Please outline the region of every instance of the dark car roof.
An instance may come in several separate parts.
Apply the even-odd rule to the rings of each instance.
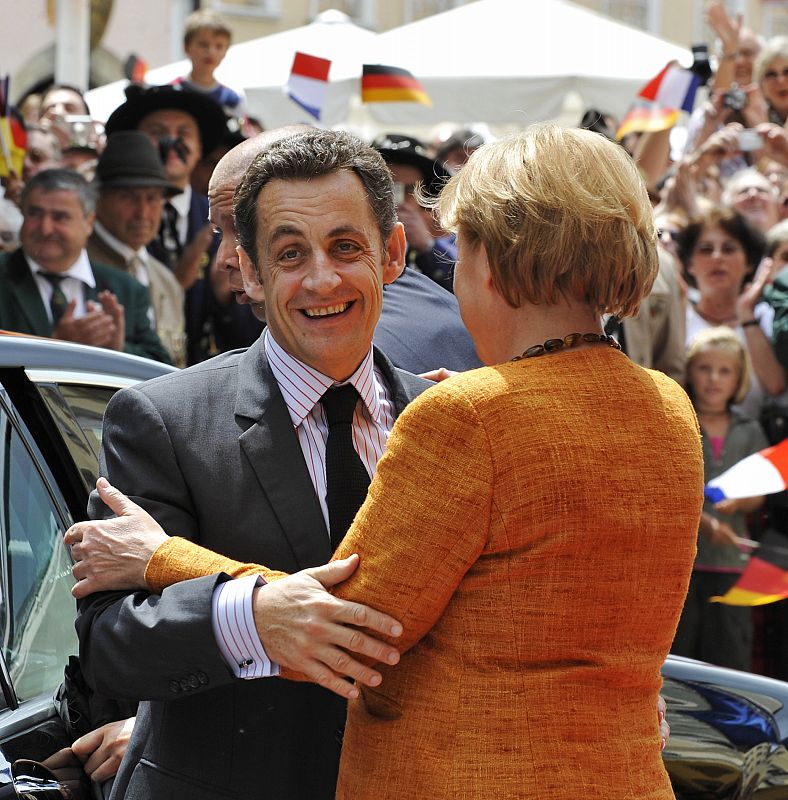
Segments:
[[[145,358],[117,351],[55,340],[0,332],[0,367],[19,367],[37,369],[59,369],[87,371],[143,381],[170,372],[177,371],[175,367]]]

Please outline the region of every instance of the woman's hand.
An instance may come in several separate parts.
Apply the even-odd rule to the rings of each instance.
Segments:
[[[746,87],[742,87],[747,96],[747,103],[741,112],[748,128],[754,128],[761,124],[768,122],[768,105],[758,84],[751,84]]]
[[[740,34],[743,24],[743,14],[737,14],[734,18],[730,18],[723,0],[710,0],[706,3],[705,12],[706,20],[721,42],[723,54],[732,54],[738,52]]]
[[[761,301],[765,286],[772,281],[773,260],[769,258],[763,258],[760,263],[751,282],[744,285],[736,301],[736,313],[740,323],[753,319],[755,306]]]

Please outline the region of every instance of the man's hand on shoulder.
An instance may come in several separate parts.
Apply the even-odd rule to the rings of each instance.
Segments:
[[[280,666],[303,674],[312,681],[347,699],[358,697],[359,691],[346,677],[368,686],[378,686],[382,679],[380,673],[353,658],[352,653],[357,653],[374,661],[392,665],[399,661],[399,653],[395,648],[374,638],[371,634],[396,637],[402,633],[402,626],[395,619],[360,604],[339,599],[328,593],[327,589],[349,578],[359,564],[358,555],[299,572],[255,590],[253,602],[254,617],[258,634],[269,658]]]
[[[70,527],[64,537],[65,544],[70,546],[74,564],[72,572],[77,581],[72,590],[74,597],[81,598],[98,591],[147,588],[144,577],[149,558],[168,536],[150,515],[115,488],[104,478],[99,478],[96,485],[100,498],[117,516],[112,519],[81,522]]]

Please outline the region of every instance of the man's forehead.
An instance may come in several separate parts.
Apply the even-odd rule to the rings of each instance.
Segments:
[[[142,197],[156,196],[158,198],[164,198],[164,189],[161,187],[152,186],[118,185],[117,186],[105,187],[100,190],[100,197],[111,195],[132,195]]]
[[[196,119],[188,112],[178,109],[159,109],[144,116],[139,123],[139,128],[152,127],[156,125],[167,125],[188,126],[198,129],[198,124]]]
[[[291,179],[277,178],[263,186],[257,198],[257,215],[261,229],[268,236],[273,236],[281,229],[289,227],[299,229],[306,221],[323,223],[332,229],[354,229],[358,231],[370,226],[375,227],[374,216],[363,183],[353,172],[340,171],[307,179],[295,178]]]
[[[34,206],[39,207],[46,206],[51,208],[58,207],[67,207],[80,204],[78,194],[74,191],[67,189],[58,189],[49,191],[42,188],[36,187],[31,190],[26,199],[26,207]]]

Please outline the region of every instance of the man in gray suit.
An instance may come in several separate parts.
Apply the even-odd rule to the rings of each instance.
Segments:
[[[353,424],[357,435],[383,444],[393,419],[427,383],[395,368],[369,345],[382,304],[382,288],[402,272],[405,246],[402,228],[396,221],[389,174],[380,156],[351,136],[315,130],[277,143],[255,163],[271,170],[246,221],[247,277],[258,276],[254,292],[265,297],[268,332],[247,351],[229,353],[195,367],[118,393],[107,408],[101,469],[112,483],[150,513],[163,528],[233,557],[292,572],[327,562],[331,553],[323,492],[326,422],[321,400],[296,412],[304,391],[350,382],[360,391]],[[136,729],[113,791],[113,798],[180,798],[249,797],[263,791],[268,798],[333,798],[344,713],[343,701],[324,688],[281,681],[237,679],[271,671],[264,661],[287,664],[287,649],[280,646],[276,613],[260,615],[274,622],[257,630],[266,652],[233,662],[222,643],[239,631],[223,625],[222,609],[234,603],[220,577],[212,576],[172,586],[159,596],[137,591],[93,594],[81,603],[78,623],[84,671],[90,683],[105,694],[141,700]],[[242,610],[266,608],[286,582],[250,590],[240,601]],[[391,649],[347,631],[346,645],[391,663],[397,656]],[[375,684],[374,671],[343,666],[348,659],[340,654],[334,669]],[[394,622],[364,610],[372,629],[390,632]],[[347,697],[356,692],[339,686],[332,670],[324,682]],[[91,516],[108,513],[94,494]],[[347,609],[350,622],[362,610]]]

